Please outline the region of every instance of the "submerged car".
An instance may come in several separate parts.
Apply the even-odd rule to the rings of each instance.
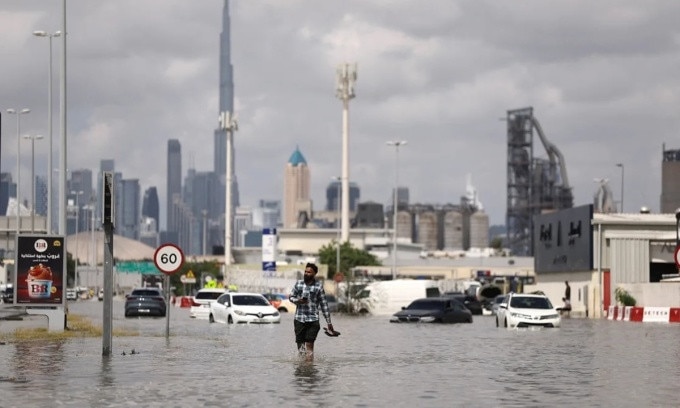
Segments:
[[[507,295],[502,294],[497,296],[493,299],[493,300],[491,304],[491,311],[493,315],[497,315],[497,314],[500,304],[506,302]]]
[[[229,292],[221,295],[215,302],[210,303],[209,323],[217,322],[230,324],[235,323],[280,323],[281,316],[279,312],[262,294],[254,293]]]
[[[414,301],[400,311],[396,313],[390,318],[390,322],[399,323],[472,323],[473,319],[471,311],[465,307],[462,303],[450,297],[438,297],[434,298],[422,298]]]
[[[204,319],[208,319],[210,312],[210,303],[214,302],[221,295],[225,293],[228,290],[224,288],[202,288],[191,298],[190,315],[191,318]]]
[[[445,297],[454,299],[463,304],[466,308],[470,310],[473,315],[484,315],[484,310],[483,303],[479,301],[476,297],[465,293],[457,292],[446,292],[442,295]]]
[[[294,313],[296,310],[296,305],[292,303],[289,299],[287,295],[283,294],[275,293],[266,293],[262,295],[280,312],[285,313]]]
[[[545,295],[537,294],[521,294],[509,293],[504,302],[499,305],[496,317],[496,327],[504,326],[508,328],[531,327],[548,327],[552,328],[560,327],[561,323],[561,319],[559,313]]]
[[[157,316],[162,317],[166,316],[166,303],[162,291],[158,288],[154,287],[134,288],[131,293],[126,296],[125,305],[125,317],[138,316]]]

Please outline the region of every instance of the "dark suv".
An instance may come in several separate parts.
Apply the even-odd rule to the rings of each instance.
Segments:
[[[138,316],[158,316],[162,317],[166,316],[166,303],[161,289],[156,287],[145,287],[143,288],[135,288],[130,294],[126,296],[125,307],[125,317]]]

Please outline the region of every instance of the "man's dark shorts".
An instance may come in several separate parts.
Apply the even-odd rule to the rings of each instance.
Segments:
[[[320,330],[320,325],[319,321],[309,322],[301,322],[294,319],[294,328],[296,339],[296,343],[314,343]]]

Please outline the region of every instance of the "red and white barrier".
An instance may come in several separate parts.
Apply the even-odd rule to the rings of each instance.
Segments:
[[[639,307],[627,306],[623,307],[619,306],[610,306],[608,310],[607,317],[608,320],[628,321],[639,322],[673,323],[680,323],[680,308],[662,307]]]
[[[192,297],[190,296],[184,296],[174,297],[175,296],[171,297],[170,303],[176,307],[184,308],[188,308],[191,307],[192,301]]]

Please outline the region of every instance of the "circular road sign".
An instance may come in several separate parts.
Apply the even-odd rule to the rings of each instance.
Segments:
[[[173,244],[163,244],[156,249],[154,256],[154,262],[157,268],[163,273],[167,275],[170,275],[178,271],[184,263],[184,255],[181,249],[177,246]]]
[[[677,267],[680,268],[680,245],[677,245],[674,254],[674,259]]]

